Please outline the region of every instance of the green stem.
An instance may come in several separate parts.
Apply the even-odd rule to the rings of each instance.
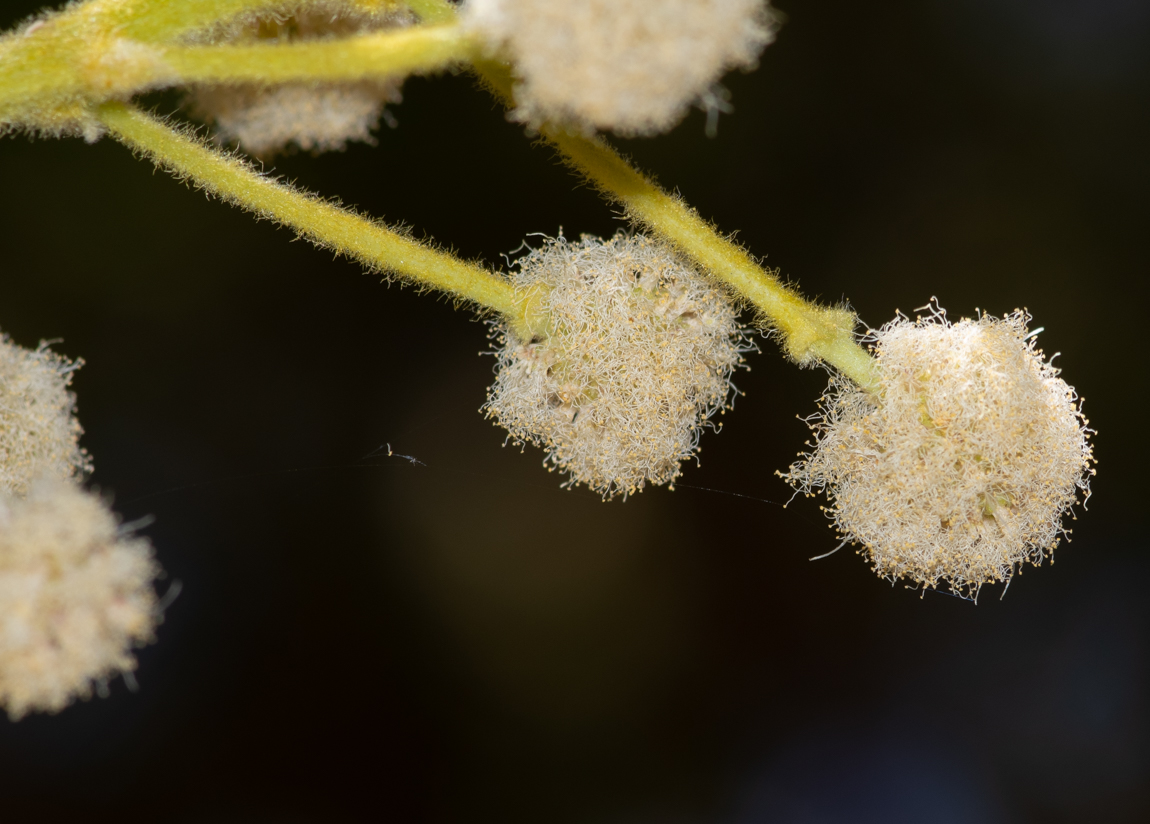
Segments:
[[[50,16],[32,31],[0,37],[0,126],[25,126],[53,132],[74,130],[74,125],[90,118],[91,107],[110,99],[123,99],[141,91],[185,83],[223,83],[344,82],[428,73],[471,59],[476,47],[446,15],[427,12],[447,23],[375,32],[340,39],[313,42],[194,45],[150,42],[269,5],[268,0],[205,0],[201,3],[166,0],[97,0]],[[360,0],[368,8],[381,5],[383,0]]]
[[[426,23],[445,23],[452,22],[457,18],[454,6],[445,0],[407,0],[406,5]]]
[[[540,131],[568,162],[610,198],[623,205],[631,219],[666,239],[756,307],[772,327],[781,333],[788,354],[801,365],[817,359],[830,365],[867,389],[876,385],[873,359],[853,338],[855,319],[849,310],[820,307],[807,301],[757,264],[745,250],[721,235],[680,199],[665,192],[599,138],[573,134],[546,124]],[[511,104],[512,82],[506,66],[481,60],[474,65],[482,78],[504,103]]]
[[[249,164],[217,152],[196,139],[125,103],[105,103],[97,109],[98,118],[118,140],[151,158],[158,165],[232,203],[291,227],[318,245],[355,258],[375,269],[393,272],[418,285],[438,289],[458,299],[470,301],[506,316],[518,330],[524,331],[523,306],[512,286],[500,276],[414,241],[383,226],[313,196],[282,185],[256,172]]]
[[[242,15],[282,9],[286,6],[305,11],[308,3],[293,3],[282,0],[97,0],[76,8],[78,12],[100,17],[105,30],[127,38],[156,43],[173,41],[199,30],[209,30],[214,26],[231,21]],[[396,6],[409,6],[418,13],[415,2],[403,3],[386,0],[350,0],[350,5],[365,11],[377,11]],[[322,8],[327,4],[313,1],[312,5]],[[427,16],[420,14],[422,19],[431,22]]]
[[[431,72],[468,59],[474,47],[458,26],[449,24],[385,31],[333,40],[286,43],[261,43],[246,45],[178,46],[162,47],[158,56],[175,75],[169,83],[207,83],[252,82],[271,84],[294,81],[348,81]]]
[[[282,0],[98,0],[97,5],[102,7],[99,12],[118,36],[149,42],[169,42],[189,33],[228,21],[242,14],[283,6]]]

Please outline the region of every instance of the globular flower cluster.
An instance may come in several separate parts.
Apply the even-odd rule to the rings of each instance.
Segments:
[[[75,416],[75,396],[69,390],[74,371],[81,365],[53,352],[43,342],[36,350],[29,350],[12,343],[5,335],[0,335],[0,493],[25,495],[35,477],[65,480],[77,478],[91,468],[89,458],[77,443],[83,430]]]
[[[150,641],[161,614],[151,584],[159,571],[148,542],[120,529],[111,510],[97,497],[70,483],[45,481],[34,486],[26,498],[0,496],[0,703],[14,720],[31,711],[57,712],[78,697],[88,697],[93,686],[136,667],[131,648]]]
[[[0,335],[0,703],[14,720],[33,710],[56,711],[118,673],[135,669],[131,647],[149,641],[160,614],[151,584],[159,571],[147,542],[120,530],[115,516],[102,500],[81,490],[79,482],[92,465],[77,441],[82,431],[75,415],[75,396],[67,389],[79,364],[50,351],[44,342],[35,350],[23,349]]]
[[[373,142],[372,132],[378,125],[387,105],[401,102],[402,78],[387,78],[341,83],[286,83],[268,87],[260,84],[235,84],[197,87],[187,94],[187,108],[192,115],[212,125],[219,142],[232,143],[255,157],[267,157],[292,148],[318,152],[344,149],[349,142]],[[288,4],[272,14],[265,10],[258,16],[245,16],[225,27],[219,27],[197,37],[199,42],[220,43],[285,42],[327,39],[411,25],[416,18],[402,7],[387,3],[324,2],[297,9]]]
[[[486,413],[509,431],[513,440],[542,446],[552,467],[570,474],[568,484],[585,484],[607,498],[640,490],[648,483],[665,484],[681,475],[680,462],[696,453],[700,433],[710,417],[729,402],[732,372],[752,346],[729,297],[665,245],[647,237],[619,234],[607,241],[585,236],[576,243],[553,239],[519,260],[513,282],[535,316],[542,319],[546,330],[531,341],[520,340],[507,324],[499,324],[498,374],[485,407]]]
[[[1092,458],[1088,427],[1076,395],[1044,358],[1027,331],[1029,316],[1020,310],[1000,319],[985,316],[950,324],[938,308],[913,321],[901,316],[872,335],[880,386],[873,394],[840,377],[834,378],[811,423],[818,445],[782,477],[806,493],[825,488],[831,501],[830,514],[843,538],[862,545],[876,572],[889,579],[907,578],[926,588],[946,582],[953,591],[973,596],[984,583],[1007,580],[1026,562],[1039,564],[1056,546],[1065,531],[1061,519],[1081,494],[1088,497]]]
[[[580,2],[556,2],[552,0],[466,0],[462,20],[495,50],[511,58],[520,81],[516,91],[516,119],[533,124],[548,121],[575,125],[585,129],[608,129],[624,135],[643,135],[663,132],[678,123],[692,104],[706,99],[723,73],[733,68],[752,69],[762,49],[774,39],[776,17],[765,0],[584,0]]]

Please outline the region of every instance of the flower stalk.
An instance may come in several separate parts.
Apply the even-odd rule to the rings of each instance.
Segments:
[[[355,258],[372,269],[392,273],[420,286],[437,289],[461,301],[468,301],[510,318],[517,328],[526,329],[521,306],[511,285],[497,274],[415,241],[380,224],[307,193],[298,191],[258,173],[250,164],[211,149],[189,134],[182,133],[127,103],[106,103],[97,110],[98,119],[117,139],[153,160],[156,164],[235,205],[288,226],[318,245]]]
[[[54,97],[74,104],[80,98],[124,96],[143,89],[186,83],[262,82],[339,82],[429,72],[470,61],[493,92],[508,104],[512,103],[511,76],[506,66],[481,58],[477,44],[458,24],[453,7],[438,0],[422,0],[414,10],[433,24],[325,41],[278,44],[146,45],[119,37],[115,43],[92,44],[80,35],[89,29],[127,34],[143,40],[173,37],[215,20],[268,5],[266,0],[214,0],[194,10],[148,0],[127,4],[94,3],[63,13],[24,37],[30,43],[3,44],[39,61],[43,71],[12,73],[14,54],[0,54],[0,118],[18,102]],[[872,358],[853,340],[854,316],[848,310],[811,304],[758,264],[743,248],[718,234],[708,222],[631,165],[600,138],[579,135],[545,123],[540,132],[572,166],[625,208],[629,218],[669,241],[756,309],[767,326],[778,331],[789,356],[798,363],[826,362],[865,388],[875,384]],[[512,318],[524,313],[514,311],[506,282],[427,249],[347,212],[263,179],[239,161],[219,157],[197,142],[117,103],[101,105],[99,119],[123,140],[227,199],[284,222],[321,244],[492,309]],[[107,58],[90,59],[94,48],[122,56],[109,65]],[[358,241],[352,228],[363,222],[374,228]]]
[[[678,198],[669,194],[630,164],[601,138],[581,136],[551,125],[543,125],[541,135],[577,170],[609,197],[622,205],[633,221],[650,229],[697,262],[702,268],[756,308],[768,327],[781,333],[788,356],[802,365],[818,360],[830,365],[867,390],[877,386],[873,359],[854,339],[855,317],[849,310],[817,306],[803,299],[799,294],[783,285],[775,275],[759,266],[743,248],[718,234],[712,226]],[[511,78],[506,66],[488,61],[478,61],[475,66],[486,86],[508,106],[511,102]]]
[[[0,125],[22,121],[52,131],[52,123],[78,119],[84,108],[112,99],[123,99],[143,91],[185,84],[320,82],[340,82],[397,77],[434,72],[468,61],[477,51],[477,45],[456,23],[417,26],[316,42],[192,45],[149,42],[150,38],[123,36],[133,28],[117,26],[97,9],[82,5],[17,34],[0,39]],[[144,29],[143,34],[156,34],[158,30]],[[245,3],[234,4],[241,11]]]
[[[240,82],[279,83],[295,81],[334,82],[405,76],[438,71],[467,60],[476,48],[458,25],[447,24],[369,33],[335,40],[289,43],[264,43],[240,45],[168,46],[159,50],[157,57],[173,73],[169,76],[159,75],[157,79],[165,85],[177,83],[233,83]]]

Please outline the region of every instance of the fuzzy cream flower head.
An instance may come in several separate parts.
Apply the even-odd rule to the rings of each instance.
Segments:
[[[1025,563],[1041,564],[1065,532],[1061,519],[1081,494],[1088,496],[1093,459],[1088,427],[1075,392],[1043,357],[1027,330],[1029,316],[1019,310],[1001,319],[985,316],[949,324],[942,310],[932,306],[930,314],[912,321],[901,316],[872,335],[881,390],[871,395],[840,376],[833,379],[811,424],[818,437],[816,448],[782,476],[803,493],[825,488],[832,503],[828,511],[845,540],[862,545],[876,572],[890,580],[905,578],[930,589],[944,582],[955,592],[974,597],[983,583],[1007,580]]]
[[[0,493],[25,495],[34,478],[71,479],[91,470],[89,458],[77,442],[83,430],[75,416],[75,397],[68,389],[74,372],[83,361],[71,361],[49,350],[44,342],[35,351],[22,348],[0,334]]]
[[[218,141],[234,144],[255,157],[267,157],[293,148],[319,152],[345,149],[347,142],[373,142],[372,134],[389,103],[401,103],[402,78],[339,83],[288,83],[267,87],[255,83],[197,87],[188,95],[187,106],[191,114],[213,126]],[[276,13],[263,12],[257,16],[247,14],[227,26],[199,35],[197,41],[231,43],[318,40],[410,25],[416,19],[408,10],[391,3],[324,2],[307,6],[285,6]]]
[[[762,49],[773,40],[777,18],[765,0],[568,0],[468,0],[462,12],[464,23],[494,49],[510,58],[520,81],[516,90],[516,119],[533,124],[545,121],[574,124],[584,129],[609,129],[624,135],[647,135],[665,131],[680,121],[691,104],[713,98],[715,84],[726,70],[753,68]]]
[[[56,712],[118,674],[136,669],[132,648],[152,640],[161,613],[151,583],[160,571],[148,542],[119,529],[116,517],[99,498],[68,482],[46,482],[35,485],[26,499],[0,496],[0,703],[14,720],[31,711]]]
[[[730,378],[745,352],[754,349],[730,299],[675,253],[652,238],[619,234],[607,241],[585,236],[576,244],[558,237],[519,259],[513,283],[535,315],[546,319],[547,334],[522,342],[506,325],[499,325],[498,378],[489,391],[485,412],[509,431],[512,440],[542,446],[552,467],[569,474],[567,485],[585,484],[607,498],[674,481],[681,473],[680,462],[696,453],[699,436],[712,414],[726,406],[732,390]]]

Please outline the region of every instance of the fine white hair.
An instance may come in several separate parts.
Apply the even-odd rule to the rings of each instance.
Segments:
[[[832,504],[827,510],[843,538],[860,545],[877,573],[891,580],[905,578],[930,589],[944,583],[960,594],[974,596],[983,583],[1007,580],[1025,563],[1040,564],[1067,533],[1062,520],[1081,494],[1088,498],[1093,459],[1088,426],[1076,393],[1043,356],[1027,327],[1030,315],[1018,310],[1000,319],[987,316],[950,323],[941,309],[932,305],[928,314],[913,321],[900,316],[871,335],[880,384],[878,391],[868,392],[837,375],[820,401],[820,413],[809,420],[818,443],[782,476],[802,493],[825,489]]]

